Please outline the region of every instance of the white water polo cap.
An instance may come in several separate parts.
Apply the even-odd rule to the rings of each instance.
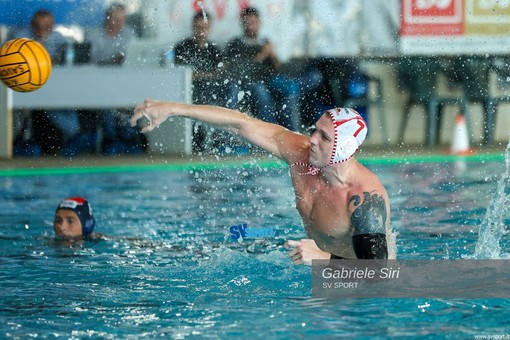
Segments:
[[[346,161],[351,158],[365,139],[368,131],[366,123],[358,112],[349,108],[337,108],[326,111],[332,118],[334,126],[334,142],[332,155],[328,165],[330,165]]]

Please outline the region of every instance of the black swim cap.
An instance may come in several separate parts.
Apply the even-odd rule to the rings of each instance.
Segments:
[[[64,209],[70,210],[76,213],[79,218],[82,225],[82,233],[84,237],[92,233],[95,226],[95,221],[91,207],[87,200],[81,197],[71,197],[63,200],[58,206],[56,211],[58,212],[59,210]]]

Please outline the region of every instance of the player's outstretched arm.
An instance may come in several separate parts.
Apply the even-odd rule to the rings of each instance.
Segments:
[[[143,103],[137,106],[131,119],[131,123],[133,127],[140,118],[145,117],[149,120],[149,125],[142,129],[142,132],[149,132],[164,122],[167,118],[177,116],[186,117],[208,123],[237,134],[243,137],[249,142],[262,148],[280,158],[288,162],[293,162],[302,152],[302,150],[306,148],[309,138],[299,134],[288,130],[281,126],[269,123],[256,119],[238,111],[215,106],[203,105],[192,105],[183,103],[169,102],[163,102],[147,99]]]

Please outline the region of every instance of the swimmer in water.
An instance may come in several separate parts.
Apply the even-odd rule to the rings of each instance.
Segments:
[[[256,119],[238,111],[212,106],[156,101],[147,98],[143,103],[137,106],[131,119],[133,127],[142,116],[148,118],[149,124],[141,132],[149,132],[161,124],[169,117],[180,116],[202,121],[235,133],[286,162],[290,167],[290,174],[295,192],[296,206],[302,218],[308,239],[296,240],[288,240],[285,245],[294,264],[302,264],[311,265],[313,259],[388,259],[388,250],[387,241],[390,236],[390,209],[388,195],[384,187],[376,175],[356,160],[353,156],[366,137],[367,131],[366,123],[356,111],[348,108],[339,108],[326,111],[316,123],[316,129],[310,137],[289,130],[281,126]]]
[[[55,213],[53,226],[54,228],[55,234],[58,238],[66,240],[82,240],[86,239],[91,240],[98,238],[99,234],[94,233],[95,221],[92,209],[87,200],[81,197],[69,197],[60,202]]]

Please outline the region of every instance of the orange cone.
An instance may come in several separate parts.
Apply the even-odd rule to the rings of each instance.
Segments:
[[[456,123],[454,129],[452,138],[452,142],[450,152],[451,154],[460,155],[467,155],[475,153],[475,151],[469,147],[469,138],[466,124],[464,116],[459,113],[456,117]]]

